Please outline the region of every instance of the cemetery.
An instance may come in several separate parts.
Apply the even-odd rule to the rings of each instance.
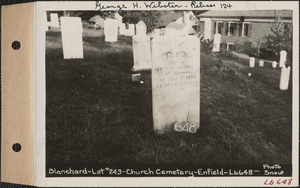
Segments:
[[[201,43],[197,35],[179,35],[171,29],[166,29],[163,36],[160,32],[151,36],[147,31],[147,25],[143,22],[126,25],[118,20],[109,18],[103,21],[104,28],[100,30],[90,27],[89,19],[85,20],[78,17],[60,17],[60,30],[56,24],[46,34],[46,151],[47,165],[56,164],[156,164],[172,165],[176,164],[191,165],[235,165],[262,164],[266,162],[270,164],[291,164],[292,132],[292,67],[285,67],[286,52],[279,52],[283,55],[274,63],[255,58],[245,59],[236,56],[229,51],[220,48],[220,35],[216,35],[214,43]]]

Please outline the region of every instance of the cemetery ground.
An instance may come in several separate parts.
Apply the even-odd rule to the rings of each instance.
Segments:
[[[152,107],[151,75],[150,71],[143,71],[144,84],[134,83],[131,80],[133,62],[131,37],[119,36],[117,43],[104,43],[104,37],[96,34],[100,30],[84,30],[93,34],[84,34],[83,38],[84,54],[84,59],[63,60],[61,32],[47,31],[46,52],[46,156],[47,166],[58,164],[67,164],[71,166],[77,164],[159,164],[174,165],[178,164],[203,165],[225,165],[274,164],[291,164],[292,138],[292,97],[291,80],[288,91],[279,91],[280,68],[273,69],[270,64],[265,63],[265,67],[258,67],[257,61],[255,68],[249,68],[249,62],[234,56],[229,52],[211,53],[211,46],[203,45],[201,49],[200,129],[195,134],[184,132],[169,132],[165,134],[155,134],[153,130]],[[248,77],[250,71],[252,76]]]

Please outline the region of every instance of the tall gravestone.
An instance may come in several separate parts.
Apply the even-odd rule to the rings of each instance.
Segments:
[[[282,90],[287,90],[288,88],[289,83],[290,71],[290,65],[287,69],[286,66],[283,66],[281,70],[280,82],[279,86],[281,91]]]
[[[215,52],[219,52],[220,50],[221,35],[222,34],[215,34],[214,37],[213,46],[213,50],[211,51]]]
[[[281,50],[280,55],[279,67],[283,67],[284,66],[286,61],[287,53],[286,51],[282,51]]]
[[[121,35],[125,35],[126,31],[125,33],[126,27],[127,26],[123,23],[120,23],[119,21],[119,34]]]
[[[254,57],[250,57],[249,64],[250,67],[254,67],[255,65],[255,58]]]
[[[83,33],[81,18],[79,17],[61,17],[61,27],[62,37],[63,51],[64,59],[83,58],[83,48],[82,31]]]
[[[58,14],[56,13],[50,13],[51,25],[51,27],[54,27],[59,28],[59,23]]]
[[[134,36],[135,34],[135,24],[128,24],[128,28],[126,28],[125,32],[125,36]]]
[[[119,25],[118,20],[114,19],[107,18],[104,22],[104,29],[105,41],[108,42],[117,42],[118,34],[118,27]]]
[[[200,39],[195,36],[176,36],[167,34],[166,35],[154,38],[151,42],[152,60],[152,93],[154,130],[158,133],[163,133],[170,130],[183,131],[188,130],[188,132],[195,132],[199,128],[200,118]]]
[[[137,33],[136,35],[132,37],[133,51],[133,56],[134,62],[133,71],[146,70],[152,69],[151,68],[151,60],[150,41],[150,36],[149,36],[146,34],[147,30],[146,24],[143,22],[141,21],[136,25]]]

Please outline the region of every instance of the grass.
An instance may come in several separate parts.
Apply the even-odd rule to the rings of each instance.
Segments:
[[[84,36],[84,59],[64,60],[63,58],[60,32],[47,32],[46,65],[46,154],[47,166],[62,164],[74,165],[79,164],[122,164],[209,165],[244,165],[268,163],[291,164],[292,138],[292,96],[291,83],[288,91],[279,91],[279,84],[280,69],[271,69],[271,66],[250,68],[247,61],[237,58],[226,52],[214,54],[206,49],[202,49],[201,58],[200,128],[196,134],[172,132],[160,135],[155,134],[153,130],[151,84],[151,74],[148,70],[142,73],[145,84],[131,83],[131,70],[133,63],[131,37],[120,36],[117,43],[106,43],[102,36]],[[248,77],[250,71],[252,76]]]

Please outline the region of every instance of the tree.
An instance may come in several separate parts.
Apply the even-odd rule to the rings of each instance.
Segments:
[[[271,33],[265,36],[266,42],[262,44],[262,48],[264,48],[267,50],[271,51],[278,56],[281,50],[285,50],[287,53],[287,59],[290,63],[292,59],[293,43],[293,27],[292,22],[288,22],[284,21],[282,16],[279,11],[275,11],[275,20],[271,27]]]
[[[154,11],[120,11],[119,13],[123,18],[123,22],[126,23],[131,23],[135,24],[141,21],[145,22],[145,23],[147,27],[147,32],[150,32],[159,27],[161,22],[161,11],[157,11],[153,10]]]

